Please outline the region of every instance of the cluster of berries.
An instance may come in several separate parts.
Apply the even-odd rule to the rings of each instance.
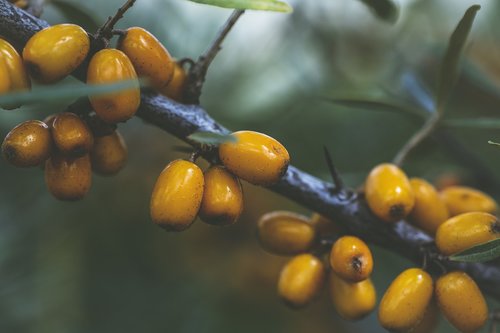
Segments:
[[[46,183],[49,190],[56,198],[63,200],[77,200],[83,198],[90,188],[92,170],[99,174],[109,175],[116,174],[125,164],[127,157],[127,150],[124,140],[116,129],[116,123],[126,121],[136,113],[140,103],[140,91],[138,86],[112,94],[104,94],[88,97],[94,113],[80,116],[68,112],[64,112],[47,117],[44,121],[30,120],[17,125],[7,135],[2,144],[2,152],[5,160],[18,167],[44,166]],[[89,56],[91,41],[87,32],[77,25],[69,24],[61,24],[43,29],[31,37],[20,54],[8,41],[0,38],[0,94],[24,91],[31,89],[31,77],[37,82],[43,84],[53,84],[63,79],[75,71]],[[92,84],[114,83],[126,80],[137,80],[138,76],[148,79],[153,88],[173,99],[181,101],[186,79],[186,74],[183,68],[173,60],[163,45],[150,33],[140,27],[132,27],[121,33],[117,49],[107,48],[99,51],[91,57],[87,70],[87,83]],[[17,108],[21,105],[1,105],[5,109]]]

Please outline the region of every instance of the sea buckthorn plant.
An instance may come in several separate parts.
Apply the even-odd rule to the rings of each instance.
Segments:
[[[434,177],[414,171],[411,163],[419,164],[417,149],[429,136],[452,146],[449,151],[485,177],[484,165],[446,131],[444,115],[458,77],[461,55],[480,5],[470,6],[452,33],[443,56],[431,110],[416,114],[425,118],[420,128],[402,146],[392,159],[383,154],[359,180],[354,189],[346,186],[331,157],[330,149],[348,142],[329,142],[323,147],[324,163],[332,182],[320,179],[294,166],[297,148],[287,145],[292,139],[250,125],[233,132],[216,121],[200,100],[205,83],[211,82],[208,72],[226,37],[247,10],[291,11],[290,5],[276,0],[250,1],[192,0],[235,9],[208,49],[195,60],[168,49],[169,44],[137,23],[124,29],[115,28],[121,19],[133,12],[136,1],[128,0],[94,32],[73,22],[52,25],[39,18],[41,2],[0,0],[0,104],[5,113],[26,117],[6,134],[1,147],[3,161],[15,167],[43,172],[46,189],[54,198],[63,201],[78,201],[91,196],[93,183],[101,183],[92,175],[111,176],[129,173],[126,165],[131,156],[156,147],[161,143],[146,143],[129,150],[120,131],[137,117],[183,140],[188,146],[177,147],[176,155],[151,180],[150,196],[142,208],[142,219],[153,222],[133,230],[156,225],[155,234],[170,233],[165,242],[181,238],[199,225],[198,218],[221,233],[244,224],[242,216],[251,216],[258,243],[268,254],[289,258],[272,277],[277,299],[295,310],[309,306],[325,296],[342,321],[378,320],[377,330],[396,332],[436,332],[440,314],[459,332],[478,332],[490,322],[491,332],[495,332],[500,313],[496,308],[500,299],[500,227],[496,197],[500,190],[459,182],[444,186]],[[257,192],[270,190],[296,202],[310,212],[292,211],[260,200],[265,209],[249,212],[259,200]],[[377,110],[406,112],[405,107],[379,101],[344,98],[327,98],[335,104],[351,107],[368,106]],[[362,1],[387,25],[398,19],[398,6],[387,0],[382,7],[378,1]],[[62,106],[30,118],[29,104],[57,97]],[[100,204],[110,210],[126,209],[128,202],[119,203],[111,197],[100,197]],[[384,250],[407,259],[406,268],[393,264]],[[127,186],[113,190],[123,192],[134,191],[134,180],[141,177],[128,176]],[[202,242],[197,249],[201,258],[212,250]],[[276,115],[272,122],[285,123],[288,116]],[[76,89],[64,82],[73,80],[82,82]],[[233,281],[229,278],[221,284],[230,289]],[[119,227],[111,237],[121,237]],[[400,272],[391,276],[384,269]],[[243,61],[237,66],[255,66]],[[317,129],[307,127],[308,136]],[[257,91],[247,93],[258,99]],[[224,89],[231,92],[227,79]],[[176,266],[164,260],[164,266]],[[227,254],[236,250],[225,248]],[[385,286],[375,282],[385,280]]]

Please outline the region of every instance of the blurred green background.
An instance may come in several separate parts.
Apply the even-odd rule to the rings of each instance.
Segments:
[[[357,323],[348,323],[336,316],[325,289],[317,301],[301,311],[287,309],[275,294],[276,282],[281,267],[287,259],[264,253],[255,239],[255,222],[262,213],[277,209],[287,209],[307,214],[311,212],[264,189],[245,184],[245,214],[235,226],[215,228],[198,221],[184,233],[167,233],[152,224],[149,217],[149,199],[156,177],[170,160],[186,156],[172,150],[181,143],[171,136],[136,118],[119,127],[129,146],[129,164],[117,177],[94,177],[92,189],[84,201],[73,203],[58,202],[47,193],[41,169],[16,169],[0,159],[0,332],[263,332],[383,332],[373,314]],[[429,112],[440,60],[451,32],[470,4],[482,4],[465,51],[463,71],[446,111],[446,120],[497,117],[500,98],[500,1],[400,0],[398,20],[393,24],[380,20],[358,0],[290,0],[295,10],[291,15],[263,12],[246,12],[224,43],[224,48],[210,69],[201,103],[212,116],[230,129],[250,129],[264,132],[284,142],[292,157],[292,164],[319,177],[329,179],[321,148],[328,146],[347,184],[356,188],[375,164],[390,160],[423,121],[403,111],[387,112],[361,106],[349,107],[331,103],[332,98],[391,100],[420,110],[423,115]],[[178,0],[139,0],[117,27],[142,26],[156,35],[176,58],[196,57],[205,49],[231,11]],[[484,188],[495,197],[500,197],[498,170],[500,163],[500,149],[487,144],[487,140],[500,141],[497,128],[471,127],[467,124],[446,129],[493,176],[486,182],[463,163],[444,141],[428,140],[411,155],[404,168],[411,175],[438,181],[444,176],[458,178],[460,182]],[[42,17],[52,24],[71,21],[92,29],[120,6],[120,0],[48,1]],[[373,277],[380,297],[396,274],[413,264],[374,246],[375,269]],[[39,119],[64,109],[66,103],[57,102],[0,112],[0,134],[3,138],[13,126],[24,120]],[[442,318],[438,332],[454,332]],[[60,84],[73,83],[71,77]]]

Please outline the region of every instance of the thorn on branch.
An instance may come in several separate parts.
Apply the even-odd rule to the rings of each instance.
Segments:
[[[325,159],[331,176],[333,181],[334,187],[332,190],[332,193],[338,193],[343,190],[345,189],[343,182],[338,173],[334,165],[330,154],[326,146],[323,147],[324,151]]]
[[[114,33],[114,27],[116,24],[124,15],[134,4],[137,0],[128,0],[119,8],[114,16],[109,16],[107,20],[102,27],[99,28],[96,33],[96,39],[104,39],[108,40],[112,38]]]

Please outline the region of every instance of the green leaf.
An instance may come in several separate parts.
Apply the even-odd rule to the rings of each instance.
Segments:
[[[278,12],[290,13],[294,10],[290,5],[284,2],[276,0],[190,0],[190,1],[198,3],[210,5],[219,7],[236,9],[243,10],[249,9],[252,10],[275,11]]]
[[[493,145],[495,145],[500,146],[500,143],[498,143],[490,140],[489,139],[488,144]]]
[[[43,102],[50,102],[64,100],[72,100],[83,96],[87,96],[111,93],[128,89],[139,86],[139,82],[136,80],[127,80],[116,83],[99,85],[71,84],[59,86],[46,86],[38,87],[31,91],[26,91],[6,94],[0,96],[0,105],[25,105]]]
[[[53,0],[48,3],[55,7],[64,15],[68,22],[72,22],[81,26],[87,31],[95,32],[99,28],[99,24],[96,20],[94,16],[90,15],[90,13],[85,9],[73,3],[69,3],[65,1],[59,0]]]
[[[397,4],[391,0],[360,0],[370,8],[377,17],[385,21],[392,23],[396,22],[399,15],[399,8]]]
[[[446,120],[443,124],[448,127],[474,128],[487,129],[500,129],[500,118],[462,118],[460,119],[454,119]]]
[[[492,260],[496,258],[500,257],[500,238],[478,245],[463,251],[457,254],[450,256],[449,259],[453,261],[470,262],[484,262]]]
[[[438,112],[444,112],[444,106],[458,77],[459,69],[459,60],[477,12],[481,8],[480,5],[474,5],[469,7],[455,29],[450,38],[446,52],[442,62],[438,83],[436,102]]]
[[[218,145],[227,142],[237,142],[236,137],[230,134],[221,134],[209,132],[196,132],[186,137],[189,139],[197,142],[203,144],[214,145]]]

